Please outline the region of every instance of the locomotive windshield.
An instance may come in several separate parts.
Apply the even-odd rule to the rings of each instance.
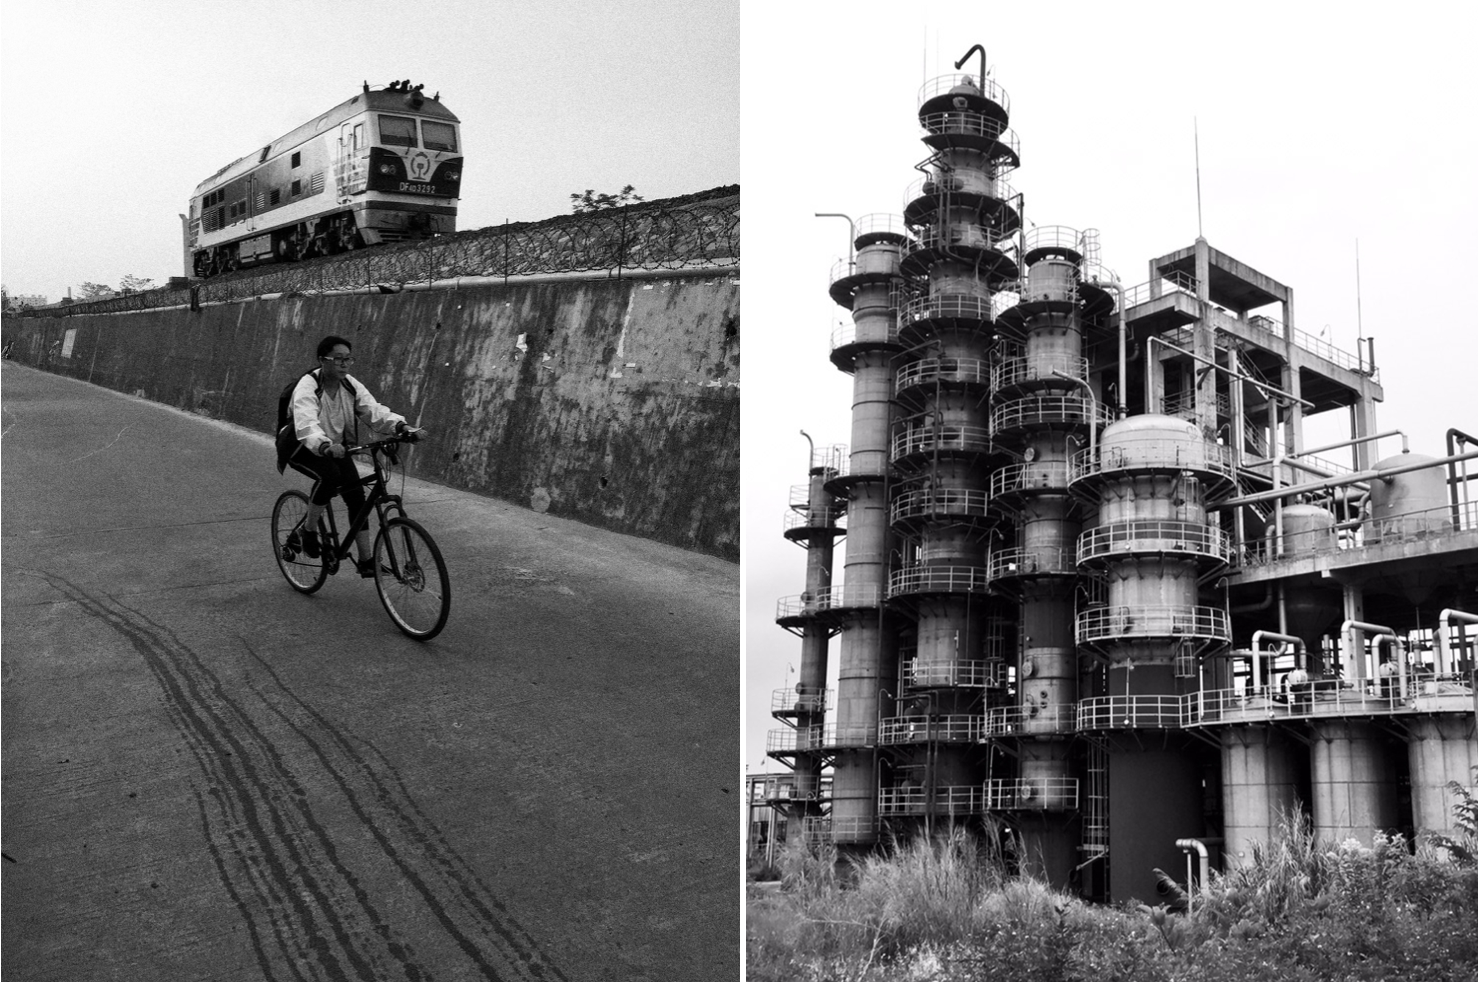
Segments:
[[[379,119],[380,123],[380,142],[385,145],[395,145],[409,147],[417,147],[415,119],[410,118],[381,115]]]
[[[455,152],[457,148],[454,128],[451,124],[422,120],[422,127],[423,145],[424,149]]]

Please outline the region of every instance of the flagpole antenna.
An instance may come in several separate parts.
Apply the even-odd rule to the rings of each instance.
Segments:
[[[1203,238],[1202,217],[1202,202],[1199,159],[1198,119],[1193,116],[1193,130],[1195,145],[1195,160],[1198,230],[1198,238]]]

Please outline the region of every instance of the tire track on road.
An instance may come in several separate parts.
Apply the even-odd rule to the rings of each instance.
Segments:
[[[221,884],[245,922],[256,963],[267,982],[371,982],[392,978],[436,982],[438,972],[448,979],[565,980],[415,803],[389,761],[373,745],[337,728],[285,686],[279,676],[246,646],[273,681],[263,689],[247,683],[254,700],[228,687],[172,630],[110,595],[94,595],[57,574],[44,574],[48,582],[86,613],[128,639],[160,686],[170,720],[199,766],[206,786],[192,789],[207,847]],[[359,753],[355,745],[369,746],[373,757]]]

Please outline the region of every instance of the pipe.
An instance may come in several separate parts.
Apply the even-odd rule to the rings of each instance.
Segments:
[[[1381,638],[1388,638],[1400,659],[1400,670],[1402,690],[1404,696],[1405,682],[1404,647],[1392,628],[1382,625],[1350,619],[1341,624],[1340,635],[1344,650],[1346,664],[1353,663],[1357,669],[1356,680],[1364,680],[1364,653],[1355,651],[1355,640],[1353,632],[1357,630],[1375,635],[1377,645]]]
[[[1260,380],[1239,372],[1234,372],[1229,368],[1179,347],[1157,336],[1152,335],[1146,339],[1146,357],[1152,363],[1150,346],[1157,344],[1191,358],[1214,369],[1251,383],[1262,392],[1275,394],[1297,402],[1313,410],[1316,404],[1285,391],[1275,388]]]
[[[856,237],[856,224],[848,215],[841,213],[814,213],[814,217],[833,217],[845,219],[849,224],[848,257],[848,270],[849,274],[853,271],[854,261],[854,253]]]
[[[1397,428],[1376,434],[1330,444],[1289,454],[1288,457],[1293,457],[1314,454],[1347,446],[1355,446],[1363,443],[1370,442],[1389,436],[1400,435],[1402,439],[1402,453],[1410,453],[1408,439],[1405,433]]]
[[[1378,479],[1388,483],[1397,475],[1413,471],[1444,466],[1452,463],[1478,458],[1478,449],[1468,452],[1439,459],[1401,465],[1383,470],[1372,469],[1310,483],[1290,486],[1229,499],[1206,505],[1207,510],[1218,510],[1252,504],[1330,488],[1352,485]]]
[[[1456,463],[1449,464],[1449,491],[1453,514],[1454,529],[1461,528],[1461,509],[1458,493],[1458,483],[1466,484],[1469,479],[1466,467],[1463,468],[1463,477],[1461,482],[1458,481]],[[1478,437],[1474,437],[1455,428],[1448,428],[1446,435],[1446,445],[1449,458],[1457,454],[1457,444],[1478,443]]]
[[[1200,880],[1202,892],[1206,889],[1209,882],[1209,852],[1204,842],[1198,839],[1176,839],[1175,845],[1186,853],[1188,878],[1187,889],[1187,915],[1193,913],[1193,898],[1194,894],[1193,885],[1190,879],[1190,853],[1192,849],[1200,856]]]
[[[1124,419],[1127,415],[1127,312],[1124,289],[1117,280],[1102,282],[1094,280],[1093,284],[1101,288],[1114,290],[1118,298],[1119,321],[1118,328],[1118,358],[1119,362],[1117,400],[1117,419]],[[1146,393],[1146,403],[1148,403],[1149,393],[1147,388]],[[1150,408],[1146,405],[1147,413]]]
[[[1257,692],[1262,688],[1261,677],[1262,640],[1266,638],[1284,643],[1294,643],[1297,649],[1296,664],[1301,667],[1304,663],[1306,652],[1305,642],[1300,638],[1283,633],[1260,630],[1253,633],[1252,640],[1253,662],[1253,691]]]
[[[955,64],[955,69],[960,69],[973,53],[980,52],[980,68],[978,78],[980,91],[984,94],[985,90],[986,58],[986,50],[979,44],[974,44]]]
[[[1473,614],[1450,608],[1441,611],[1438,618],[1437,640],[1437,674],[1442,675],[1455,671],[1455,660],[1451,656],[1450,621],[1456,621],[1460,624],[1478,624],[1478,615]],[[1462,628],[1459,628],[1459,637],[1465,642]]]
[[[1051,374],[1081,387],[1086,391],[1090,406],[1089,430],[1090,442],[1090,462],[1093,466],[1097,467],[1097,422],[1098,418],[1097,407],[1097,400],[1088,382],[1065,373],[1055,368]]]

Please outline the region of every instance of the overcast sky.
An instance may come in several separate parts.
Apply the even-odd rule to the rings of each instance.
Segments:
[[[791,4],[781,26],[746,13],[743,24],[744,304],[746,332],[743,440],[746,684],[744,763],[751,772],[784,770],[763,756],[765,733],[783,725],[769,715],[771,691],[794,684],[800,641],[774,624],[776,600],[804,589],[804,551],[780,536],[790,486],[806,481],[806,429],[819,445],[849,442],[851,380],[828,363],[830,330],[848,314],[826,296],[831,263],[846,252],[846,222],[811,217],[816,212],[902,212],[902,194],[928,150],[918,139],[917,94],[924,80],[946,74],[974,43],[985,45],[994,79],[1008,91],[1023,164],[1012,178],[1032,222],[1100,229],[1104,260],[1129,286],[1148,280],[1147,260],[1192,244],[1197,234],[1194,124],[1199,126],[1203,228],[1210,244],[1296,290],[1296,326],[1353,352],[1357,335],[1356,238],[1359,242],[1363,331],[1374,338],[1387,398],[1377,411],[1380,427],[1406,429],[1416,452],[1440,457],[1447,426],[1478,433],[1478,332],[1468,286],[1478,265],[1478,128],[1471,124],[1478,91],[1471,45],[1478,32],[1471,5],[1414,3],[1392,6],[1285,3],[1064,4],[922,4],[922,8]],[[1348,437],[1348,415],[1330,413],[1306,430],[1331,441]],[[1382,441],[1380,455],[1399,453],[1400,441]],[[839,646],[832,641],[833,688]]]
[[[373,0],[44,0],[4,0],[0,13],[0,267],[7,290],[58,299],[86,280],[116,286],[126,273],[162,282],[182,272],[179,215],[201,179],[358,93],[364,80],[378,86],[404,77],[423,84],[461,119],[465,164],[459,229],[568,214],[572,191],[614,192],[629,183],[650,200],[739,182],[738,0],[627,0],[619,4],[588,0],[437,0],[431,4]]]

